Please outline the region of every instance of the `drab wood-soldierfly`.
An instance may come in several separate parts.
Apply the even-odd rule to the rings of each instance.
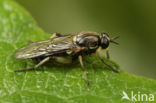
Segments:
[[[40,60],[38,64],[31,68],[27,68],[18,70],[15,70],[15,72],[20,72],[24,71],[35,70],[42,65],[51,59],[53,59],[57,61],[57,62],[66,63],[71,63],[73,59],[78,58],[83,72],[84,73],[84,77],[87,82],[88,85],[90,85],[86,72],[84,66],[82,58],[83,56],[88,55],[94,53],[98,54],[97,55],[104,64],[113,71],[117,73],[118,73],[118,71],[104,61],[104,59],[100,56],[99,52],[101,49],[105,49],[107,58],[109,58],[108,47],[110,42],[115,44],[119,44],[114,40],[118,38],[118,36],[111,39],[107,33],[103,32],[102,32],[100,36],[98,33],[92,32],[79,32],[81,33],[67,35],[63,35],[59,33],[54,33],[51,37],[50,39],[33,43],[18,50],[14,55],[15,58],[18,59],[27,59]]]

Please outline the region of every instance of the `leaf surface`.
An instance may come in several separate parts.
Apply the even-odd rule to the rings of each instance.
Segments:
[[[111,71],[95,56],[94,57],[86,56],[84,59],[84,63],[88,76],[92,86],[88,87],[84,78],[83,73],[80,67],[80,64],[76,61],[69,65],[58,64],[51,60],[48,64],[41,67],[36,71],[16,73],[12,72],[15,70],[33,66],[36,64],[30,60],[16,60],[13,56],[16,50],[30,43],[28,41],[36,41],[48,39],[50,35],[44,32],[36,24],[36,23],[29,13],[23,8],[14,2],[10,0],[0,0],[0,85],[0,102],[3,103],[63,103],[61,102],[70,103],[81,103],[85,102],[90,103],[121,103],[134,102],[124,99],[122,101],[123,94],[123,90],[130,98],[132,90],[136,94],[140,93],[141,94],[152,94],[156,97],[156,81],[148,78],[137,76],[128,73],[121,69],[117,64],[112,61],[105,59],[109,64],[116,68],[120,70],[120,73],[118,74]]]

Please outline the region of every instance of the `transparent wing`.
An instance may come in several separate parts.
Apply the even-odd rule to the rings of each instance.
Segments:
[[[72,49],[74,45],[72,44],[74,44],[73,41],[73,35],[69,35],[69,36],[58,37],[51,39],[43,41],[33,43],[27,46],[20,49],[15,53],[14,57],[18,59],[22,59],[33,58],[41,56],[47,56],[61,53],[66,52],[66,50]]]

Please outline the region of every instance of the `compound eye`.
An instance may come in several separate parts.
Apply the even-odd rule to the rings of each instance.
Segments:
[[[108,47],[109,46],[109,42],[107,38],[106,37],[102,37],[104,38],[101,38],[101,47],[104,49]]]

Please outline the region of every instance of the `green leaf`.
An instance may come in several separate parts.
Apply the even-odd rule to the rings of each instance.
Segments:
[[[13,56],[14,52],[25,45],[29,44],[29,41],[36,41],[48,39],[50,35],[45,33],[38,27],[33,19],[27,11],[26,11],[20,6],[10,0],[0,0],[0,102],[3,103],[54,103],[63,103],[61,102],[70,103],[81,103],[85,102],[92,103],[119,103],[136,102],[123,99],[122,101],[123,92],[127,93],[130,99],[133,91],[136,95],[137,101],[140,94],[146,94],[150,99],[150,94],[156,96],[156,81],[148,78],[137,76],[130,74],[119,68],[117,64],[109,60],[105,61],[120,70],[120,73],[118,74],[111,71],[95,56],[91,57],[87,56],[84,59],[84,63],[88,76],[92,86],[88,87],[84,78],[83,73],[77,60],[70,65],[63,65],[50,61],[48,64],[41,67],[36,71],[16,73],[12,72],[15,70],[33,66],[36,64],[30,60],[24,60],[20,61],[15,59]],[[150,101],[148,100],[147,102],[145,97],[143,98],[145,103]]]

